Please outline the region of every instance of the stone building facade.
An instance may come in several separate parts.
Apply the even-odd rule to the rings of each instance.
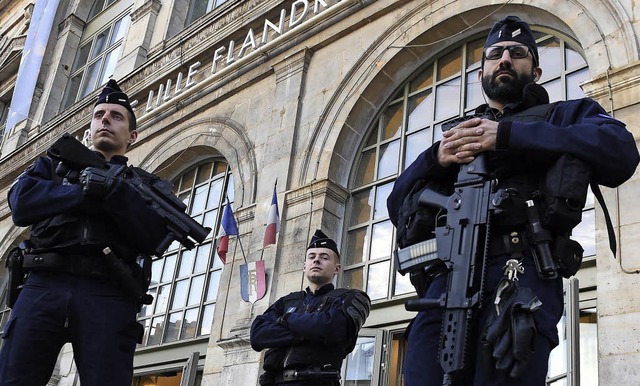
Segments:
[[[0,163],[0,258],[27,236],[29,230],[13,226],[5,197],[14,179],[66,131],[89,143],[86,133],[97,91],[112,76],[136,103],[139,137],[128,153],[131,163],[171,180],[192,216],[213,229],[206,241],[189,252],[175,245],[155,261],[151,291],[156,300],[139,314],[146,335],[135,356],[135,385],[178,385],[181,377],[193,376],[193,385],[256,385],[263,354],[252,351],[248,343],[250,322],[280,296],[305,287],[302,256],[311,234],[319,227],[342,245],[343,271],[336,284],[365,289],[373,299],[373,310],[344,369],[343,384],[399,385],[403,352],[402,333],[413,314],[404,310],[403,302],[415,294],[406,278],[396,273],[392,254],[395,234],[384,203],[396,176],[425,148],[438,139],[439,123],[468,112],[482,101],[477,75],[483,39],[495,21],[514,13],[530,23],[538,39],[544,84],[554,101],[586,96],[596,99],[611,114],[625,123],[637,139],[640,134],[640,87],[640,11],[632,1],[575,1],[273,0],[0,0],[0,117],[3,130]],[[616,385],[637,383],[640,354],[640,292],[634,290],[639,281],[640,184],[636,176],[619,188],[603,190],[618,241],[616,257],[610,250],[601,206],[590,200],[576,235],[587,251],[583,269],[567,287],[570,301],[560,331],[564,346],[554,354],[549,378],[574,385]],[[267,294],[253,303],[242,300],[240,265],[264,260]],[[241,235],[232,237],[225,265],[216,254],[214,243],[225,203],[232,204]],[[64,348],[50,385],[78,385],[71,348]],[[278,200],[281,225],[275,245],[262,246],[268,211],[274,189]],[[41,43],[27,44],[27,30],[38,26]],[[10,311],[0,307],[0,330],[4,327]],[[31,64],[36,70],[18,72]],[[7,275],[1,263],[0,279]]]

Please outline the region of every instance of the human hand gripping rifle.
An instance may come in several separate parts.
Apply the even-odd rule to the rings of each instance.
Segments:
[[[444,265],[448,276],[447,291],[439,298],[435,299],[424,298],[409,300],[405,306],[408,311],[422,311],[435,308],[442,308],[444,312],[439,358],[440,364],[445,374],[442,385],[455,385],[466,365],[469,339],[475,312],[481,305],[483,292],[489,224],[494,207],[491,201],[495,181],[490,177],[485,164],[485,154],[479,154],[470,164],[462,165],[451,197],[427,188],[421,194],[419,200],[420,204],[446,210],[446,224],[435,228],[437,251],[434,250],[434,239],[428,240],[396,250],[396,259],[398,263],[398,270],[401,274],[438,265]]]
[[[134,171],[134,177],[130,179],[121,179],[149,200],[150,207],[164,220],[166,227],[166,233],[162,241],[154,249],[154,255],[161,256],[175,239],[188,249],[192,249],[197,241],[199,243],[205,240],[212,228],[202,226],[186,214],[186,205],[172,193],[171,185],[167,180],[157,179],[149,183],[142,178]],[[108,169],[110,165],[104,160],[66,132],[62,137],[55,142],[46,152],[49,156],[72,170],[79,171],[89,167],[103,169]],[[134,217],[131,221],[138,221]]]

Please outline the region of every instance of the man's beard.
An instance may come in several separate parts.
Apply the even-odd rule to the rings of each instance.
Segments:
[[[532,72],[519,74],[512,68],[500,68],[491,75],[484,75],[482,78],[482,86],[484,91],[488,98],[502,104],[514,103],[522,100],[524,87],[528,84],[534,82],[534,75]],[[506,78],[505,80],[497,81],[498,74],[507,70],[513,78]]]

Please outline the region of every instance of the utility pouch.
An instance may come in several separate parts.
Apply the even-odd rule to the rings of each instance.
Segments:
[[[587,192],[591,177],[591,169],[586,163],[568,154],[564,154],[552,165],[543,180],[540,192],[542,196],[542,209],[541,214],[544,227],[554,234],[567,234],[582,220],[582,210],[586,204]]]
[[[405,198],[398,212],[397,241],[399,247],[404,248],[422,241],[426,241],[435,237],[435,230],[440,209],[423,205],[419,202],[421,194],[425,189],[431,189],[443,193],[436,183],[430,182],[423,179],[416,182],[409,193]]]
[[[264,358],[263,368],[266,372],[273,373],[277,372],[282,370],[283,366],[284,358],[286,354],[286,348],[271,348],[266,351]]]
[[[23,250],[19,247],[15,247],[10,251],[5,263],[8,273],[7,293],[6,302],[7,307],[12,308],[17,300],[23,284],[25,276],[23,268],[23,263],[24,259]]]
[[[569,278],[577,273],[581,265],[584,250],[580,244],[576,241],[564,236],[559,236],[554,241],[554,249],[553,254],[555,257],[558,268],[558,273],[565,278]]]

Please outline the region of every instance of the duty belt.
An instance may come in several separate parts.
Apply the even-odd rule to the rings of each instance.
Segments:
[[[340,380],[340,375],[339,370],[325,370],[318,367],[311,367],[307,368],[285,370],[275,375],[275,383],[284,383],[298,381],[303,381]]]
[[[107,273],[107,267],[103,257],[95,256],[67,255],[68,254],[53,252],[46,253],[30,254],[24,254],[23,267],[24,270],[32,270],[71,273],[81,275],[102,275]]]
[[[526,232],[521,230],[515,230],[511,231],[499,231],[493,234],[490,234],[488,249],[488,256],[508,255],[517,254],[524,256],[528,256],[531,245],[526,235]]]

